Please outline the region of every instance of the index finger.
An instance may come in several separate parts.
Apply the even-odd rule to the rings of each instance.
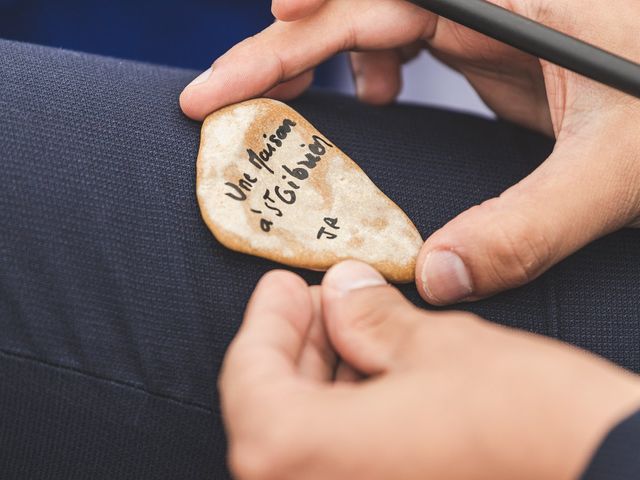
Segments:
[[[431,34],[436,22],[436,16],[402,0],[381,0],[372,3],[368,0],[328,0],[314,14],[294,22],[282,22],[278,21],[257,35],[242,42],[234,47],[215,62],[210,75],[204,81],[187,86],[180,98],[181,106],[186,115],[197,120],[222,107],[264,94],[279,83],[296,77],[340,51],[355,49],[379,49],[392,48],[409,43]]]
[[[220,380],[223,407],[232,408],[239,408],[252,399],[265,400],[262,393],[268,390],[275,391],[273,387],[275,383],[293,379],[297,374],[297,362],[305,342],[313,316],[311,295],[307,284],[295,274],[285,271],[274,271],[265,275],[258,284],[251,299],[241,328],[226,354]]]
[[[316,11],[326,0],[272,0],[272,12],[277,19],[285,21],[292,21],[300,19]]]

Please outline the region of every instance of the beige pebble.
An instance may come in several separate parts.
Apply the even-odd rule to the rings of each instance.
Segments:
[[[406,214],[374,185],[362,170],[328,138],[319,132],[298,113],[283,103],[268,99],[256,99],[227,107],[210,115],[204,122],[197,165],[197,196],[203,218],[219,242],[233,250],[270,259],[290,266],[322,271],[345,259],[358,259],[373,265],[390,281],[400,283],[413,281],[416,258],[422,244],[421,236]]]

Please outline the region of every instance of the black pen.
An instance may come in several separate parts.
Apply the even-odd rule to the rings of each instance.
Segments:
[[[634,96],[640,99],[640,65],[631,61],[514,13],[484,0],[408,0],[411,2],[436,14],[530,54]]]

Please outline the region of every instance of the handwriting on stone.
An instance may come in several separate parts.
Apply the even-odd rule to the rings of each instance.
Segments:
[[[218,240],[230,249],[271,259],[288,265],[324,271],[340,260],[351,258],[360,259],[373,265],[391,281],[408,282],[414,278],[415,260],[422,244],[420,234],[404,212],[379,190],[360,168],[328,138],[317,130],[300,114],[282,103],[266,99],[255,99],[225,108],[210,115],[204,123],[197,168],[197,195],[203,218]]]
[[[260,196],[260,210],[254,207],[249,210],[260,217],[258,221],[262,231],[270,234],[276,222],[275,217],[284,217],[283,208],[295,204],[297,199],[296,191],[301,189],[329,149],[333,149],[334,145],[319,135],[312,135],[310,144],[299,144],[301,151],[301,158],[292,165],[280,164],[281,171],[277,171],[278,167],[269,164],[271,159],[284,144],[297,123],[289,118],[284,118],[274,134],[269,135],[265,133],[261,136],[265,139],[265,148],[258,153],[251,149],[246,149],[248,165],[258,170],[264,170],[273,175],[281,175],[281,179],[284,185],[277,185],[271,190],[267,187]],[[258,179],[247,172],[243,172],[237,183],[230,181],[224,182],[228,189],[224,194],[234,200],[241,202],[249,201],[252,193],[260,187]],[[334,239],[338,236],[321,228],[316,239],[320,239],[324,236],[329,239]],[[337,230],[336,224],[327,223],[332,228]]]
[[[325,237],[330,240],[336,239],[338,235],[328,230],[323,226],[319,230],[317,234],[317,239],[321,239],[321,238]],[[331,229],[335,230],[339,230],[340,228],[338,225],[338,218],[334,218],[326,217],[323,222]]]

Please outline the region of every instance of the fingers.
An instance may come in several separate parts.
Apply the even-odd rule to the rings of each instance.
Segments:
[[[365,377],[354,369],[349,365],[341,361],[340,361],[336,369],[335,376],[335,381],[338,382],[349,383],[353,383],[364,379]]]
[[[272,0],[272,14],[279,20],[288,22],[297,20],[307,16],[316,11],[327,0]]]
[[[363,263],[354,261],[346,261],[335,266],[326,274],[322,283],[322,302],[327,331],[336,351],[344,361],[366,375],[380,374],[400,365],[411,353],[408,348],[402,348],[423,320],[425,315],[414,307],[394,288],[388,285],[382,276],[373,268]]]
[[[210,76],[203,82],[190,84],[181,94],[180,103],[185,115],[200,121],[209,113],[227,105],[262,95],[281,83],[294,79],[339,50],[339,38],[322,36],[321,31],[324,18],[314,19],[293,23],[276,22],[259,34],[238,44],[215,62]]]
[[[333,476],[335,459],[345,456],[342,448],[327,448],[335,438],[336,432],[353,433],[348,424],[352,419],[355,406],[360,409],[360,403],[354,402],[351,388],[310,388],[309,379],[331,380],[336,358],[328,353],[331,349],[323,327],[322,319],[320,287],[309,288],[300,277],[286,271],[274,271],[264,276],[257,286],[247,309],[241,329],[227,352],[220,380],[220,387],[223,415],[228,441],[229,466],[235,478],[309,478],[309,472],[317,472],[318,465],[323,466],[326,478],[349,478]]]
[[[296,98],[309,88],[313,81],[314,75],[314,71],[308,71],[290,80],[280,84],[268,91],[265,95],[267,97],[279,100],[290,100]]]
[[[224,106],[264,94],[280,83],[290,80],[302,74],[339,51],[354,49],[389,49],[410,43],[428,34],[435,28],[435,16],[409,3],[398,0],[380,0],[372,4],[366,0],[336,1],[328,0],[317,12],[296,22],[276,22],[259,34],[238,44],[214,63],[211,73],[188,86],[181,94],[180,103],[185,115],[200,121],[209,113]],[[404,25],[400,30],[396,25]]]
[[[318,286],[312,286],[310,290],[312,302],[312,321],[298,363],[298,370],[301,376],[305,378],[317,381],[329,381],[333,379],[336,362],[336,357],[328,339],[322,315],[321,302],[321,288]]]
[[[613,153],[605,148],[611,142],[589,145],[589,138],[576,138],[570,142],[559,142],[553,155],[530,176],[505,192],[498,198],[494,198],[459,215],[427,240],[418,258],[416,274],[418,288],[425,300],[433,304],[440,305],[482,298],[529,282],[556,263],[598,237],[618,229],[630,222],[634,207],[630,200],[632,187],[628,179],[631,171],[621,158],[615,165],[605,160]]]
[[[350,55],[357,95],[360,100],[375,105],[384,105],[393,102],[401,91],[401,60],[399,52],[393,49],[380,51],[354,52]]]
[[[285,394],[285,388],[275,388],[276,384],[285,385],[295,379],[298,370],[297,364],[304,347],[314,316],[312,298],[305,282],[295,274],[284,271],[274,271],[265,275],[259,282],[249,303],[241,329],[227,352],[220,378],[223,408],[230,413],[245,410],[249,402],[262,402],[264,406],[273,394]]]

